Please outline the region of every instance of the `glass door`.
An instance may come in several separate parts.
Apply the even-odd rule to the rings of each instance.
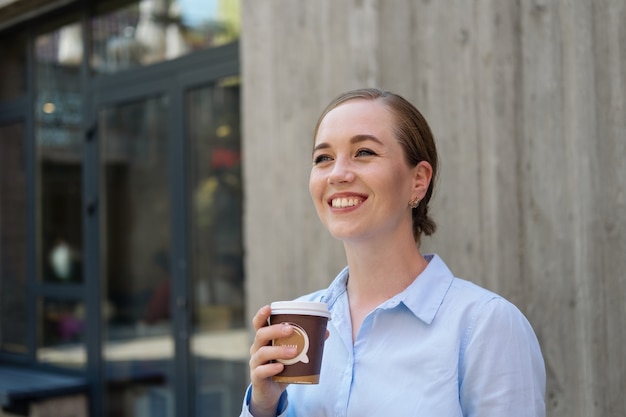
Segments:
[[[238,77],[227,77],[210,84],[186,90],[185,99],[186,116],[185,120],[189,152],[188,172],[190,196],[190,224],[189,228],[192,300],[193,307],[191,348],[193,369],[195,373],[195,415],[221,417],[238,415],[247,383],[248,355],[249,346],[244,315],[244,278],[242,232],[242,193],[240,115],[239,108],[240,86]]]
[[[24,323],[28,323],[27,254],[27,204],[24,127],[22,122],[0,123],[0,353],[7,353],[23,355],[28,354],[28,330]]]
[[[37,362],[83,372],[86,365],[86,323],[88,316],[82,294],[86,280],[83,273],[84,251],[82,212],[82,179],[84,171],[84,139],[82,126],[83,88],[80,63],[83,56],[80,25],[77,16],[68,16],[68,22],[54,27],[37,35],[34,44],[34,75],[35,97],[33,110],[36,151],[35,161],[36,189],[36,232],[37,252],[35,292],[36,296]],[[71,57],[63,52],[72,49]]]
[[[170,312],[171,279],[170,270],[170,195],[168,187],[167,116],[169,101],[166,95],[154,95],[133,101],[113,104],[100,108],[98,117],[101,167],[102,225],[102,317],[104,325],[103,355],[106,385],[106,415],[120,417],[174,416],[173,372],[174,350]]]
[[[120,417],[194,416],[224,417],[238,414],[246,386],[249,342],[244,319],[244,292],[240,116],[240,84],[236,64],[237,48],[221,51],[232,65],[220,64],[211,69],[210,61],[199,64],[195,57],[158,67],[101,79],[94,94],[94,105],[97,116],[98,167],[85,166],[98,180],[100,278],[101,284],[102,364],[105,415]]]

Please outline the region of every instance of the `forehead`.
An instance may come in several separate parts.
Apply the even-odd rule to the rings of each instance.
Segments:
[[[354,99],[341,104],[328,112],[322,120],[319,126],[316,137],[316,143],[331,138],[351,137],[357,135],[372,135],[377,137],[382,140],[387,137],[391,138],[393,133],[394,119],[392,114],[384,103],[378,100]]]

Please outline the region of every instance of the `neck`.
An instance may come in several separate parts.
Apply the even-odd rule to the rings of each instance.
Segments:
[[[401,245],[393,241],[369,243],[354,243],[344,242],[349,268],[349,279],[347,285],[347,291],[351,320],[353,341],[355,341],[363,321],[367,315],[383,302],[406,289],[427,266],[427,261],[421,254],[414,241],[403,239]]]
[[[381,303],[406,289],[427,266],[427,262],[412,239],[401,244],[386,242],[380,242],[364,244],[345,243],[347,257],[350,274],[347,291],[351,301],[350,305],[368,306],[374,308]]]

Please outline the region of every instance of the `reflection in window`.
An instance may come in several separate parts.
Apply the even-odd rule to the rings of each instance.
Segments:
[[[39,315],[39,342],[38,357],[39,361],[53,364],[57,366],[72,368],[84,367],[86,358],[84,337],[85,329],[85,309],[82,303],[75,301],[45,299],[40,302]]]
[[[4,126],[0,125],[0,351],[15,353],[27,353],[27,347],[27,316],[27,288],[26,259],[27,247],[26,224],[26,181],[23,128],[22,124],[12,124]]]
[[[25,92],[26,82],[26,42],[25,37],[18,35],[4,35],[3,40],[0,44],[0,55],[1,59],[0,70],[0,101],[15,99]]]
[[[239,111],[240,85],[237,77],[220,80],[217,84],[190,90],[186,96],[187,128],[189,135],[190,158],[189,165],[191,199],[191,239],[193,274],[194,314],[193,320],[194,328],[191,348],[194,356],[196,416],[202,416],[207,409],[213,410],[216,416],[236,415],[240,406],[240,393],[244,391],[247,383],[248,334],[245,327],[244,312],[244,278],[242,232],[242,202],[240,115]]]
[[[104,196],[103,231],[103,277],[106,289],[102,302],[106,306],[104,355],[107,385],[106,415],[120,417],[173,416],[174,400],[173,396],[174,350],[170,309],[171,282],[170,267],[170,195],[168,187],[167,120],[169,101],[166,97],[148,97],[137,101],[115,104],[101,110],[99,116]]]
[[[174,59],[197,50],[220,46],[235,41],[239,36],[239,0],[140,0],[132,3],[126,7],[114,10],[100,10],[98,16],[92,20],[93,53],[90,64],[97,73],[111,73],[131,68]]]
[[[34,111],[35,115],[35,132],[38,155],[38,182],[40,219],[39,228],[40,256],[39,271],[44,281],[60,283],[82,283],[81,251],[82,247],[81,188],[82,162],[82,102],[80,76],[80,63],[82,59],[82,40],[80,24],[74,23],[37,37],[35,50],[36,98]]]
[[[101,111],[100,118],[105,196],[104,217],[105,223],[105,267],[106,297],[103,301],[112,305],[112,314],[109,319],[107,334],[109,340],[131,339],[149,334],[169,335],[170,329],[170,313],[169,308],[170,286],[169,256],[170,244],[170,214],[167,169],[167,140],[166,115],[169,100],[160,96],[144,100],[112,106]]]
[[[187,98],[188,126],[192,159],[190,163],[191,186],[194,191],[192,221],[194,280],[198,325],[205,330],[243,327],[243,273],[241,160],[239,122],[239,85],[237,79],[229,79],[218,85],[190,91]],[[213,310],[214,314],[202,313],[207,309]],[[226,309],[223,314],[216,313],[220,309]]]

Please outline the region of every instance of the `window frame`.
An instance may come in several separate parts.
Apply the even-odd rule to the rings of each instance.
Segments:
[[[176,406],[175,415],[193,415],[192,363],[189,343],[192,325],[190,295],[191,275],[187,269],[190,259],[187,228],[188,214],[187,199],[186,140],[177,144],[173,138],[184,133],[185,116],[184,99],[186,90],[228,76],[240,76],[239,40],[226,45],[194,52],[175,59],[112,74],[97,74],[91,70],[89,62],[91,56],[90,21],[97,7],[103,4],[115,6],[131,2],[117,0],[97,2],[98,6],[87,0],[66,2],[58,8],[23,21],[8,29],[0,29],[0,38],[20,32],[26,39],[26,70],[25,90],[21,96],[10,100],[0,101],[0,124],[22,123],[25,159],[27,211],[26,215],[27,253],[27,354],[19,354],[0,351],[0,363],[13,364],[44,371],[84,377],[89,383],[89,415],[96,417],[103,415],[105,400],[102,325],[100,320],[101,290],[100,228],[99,209],[100,178],[97,170],[84,169],[90,164],[99,165],[99,145],[97,135],[97,120],[98,106],[139,96],[148,93],[166,93],[172,100],[168,145],[171,170],[169,175],[172,218],[172,259],[174,287],[173,303],[182,307],[174,310],[172,325],[175,329],[175,367],[189,370],[175,379]],[[84,54],[80,72],[81,92],[83,99],[82,129],[84,137],[82,182],[83,262],[83,282],[78,284],[55,284],[39,279],[38,202],[37,146],[35,142],[35,77],[34,46],[36,37],[68,23],[77,18],[84,31]],[[83,303],[87,310],[87,316],[84,346],[87,352],[86,366],[81,369],[64,368],[38,361],[39,306],[46,298]],[[174,82],[169,85],[158,84],[164,77],[173,77]]]

